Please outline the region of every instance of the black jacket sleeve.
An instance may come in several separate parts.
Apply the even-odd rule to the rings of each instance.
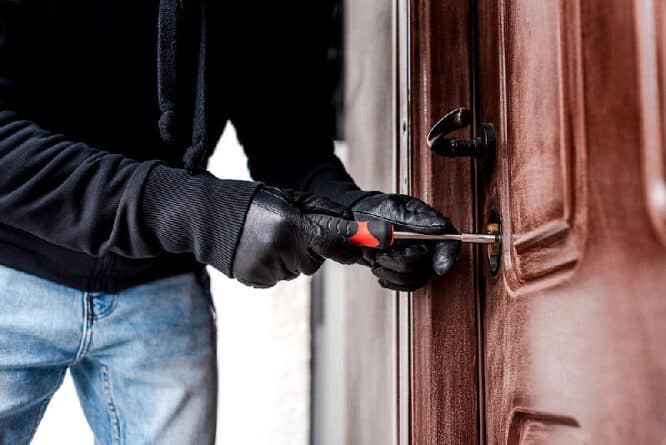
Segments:
[[[354,182],[334,153],[330,123],[330,91],[326,65],[326,55],[331,27],[331,1],[296,0],[287,4],[283,2],[263,3],[260,11],[246,2],[233,2],[232,10],[220,13],[221,17],[234,17],[219,27],[225,35],[218,38],[228,45],[222,52],[233,68],[227,76],[227,86],[224,101],[230,104],[230,116],[249,159],[249,167],[253,178],[278,187],[292,188],[319,194],[347,206],[366,195]],[[243,40],[244,35],[253,36]]]
[[[25,231],[57,245],[96,256],[111,252],[134,258],[152,257],[163,251],[194,252],[202,262],[215,261],[216,267],[228,273],[247,208],[256,187],[255,183],[219,180],[209,175],[190,176],[183,170],[165,167],[157,161],[139,162],[120,155],[96,149],[82,142],[69,140],[66,136],[52,132],[30,119],[30,111],[21,109],[19,62],[24,39],[30,39],[21,8],[22,2],[0,2],[0,223]],[[224,227],[224,233],[203,233],[201,227]],[[215,218],[216,224],[209,224],[208,218]]]
[[[0,223],[23,230],[58,245],[97,256],[110,252],[132,257],[144,257],[156,255],[159,251],[155,243],[151,246],[141,228],[139,198],[143,183],[154,162],[139,163],[118,155],[96,150],[84,144],[67,140],[64,136],[47,131],[3,105],[0,109]]]

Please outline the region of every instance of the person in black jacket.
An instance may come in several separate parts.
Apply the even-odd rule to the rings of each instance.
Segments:
[[[449,220],[419,200],[407,196],[360,190],[334,154],[330,137],[325,66],[327,2],[210,2],[206,0],[101,1],[81,0],[0,0],[0,441],[13,444],[28,442],[65,370],[71,370],[89,423],[100,443],[213,443],[214,435],[216,371],[204,267],[206,263],[250,286],[263,287],[316,271],[326,258],[347,264],[369,265],[383,287],[410,291],[425,284],[433,270],[441,276],[453,266],[460,248],[459,243],[410,243],[382,251],[362,250],[351,245],[332,228],[339,219],[378,219],[424,233],[455,232]],[[253,182],[218,179],[205,171],[206,163],[227,121],[232,121],[248,156]]]

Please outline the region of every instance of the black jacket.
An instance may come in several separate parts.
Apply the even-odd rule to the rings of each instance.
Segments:
[[[324,63],[328,34],[328,9],[325,1],[261,2],[228,2],[221,0],[0,0],[0,264],[87,291],[114,291],[158,278],[201,268],[187,248],[158,240],[159,221],[149,220],[164,209],[185,204],[193,216],[214,214],[224,248],[223,272],[231,276],[234,251],[256,182],[216,181],[214,187],[200,187],[188,178],[199,176],[228,119],[233,122],[248,156],[252,177],[267,184],[317,192],[348,206],[362,195],[333,153]]]

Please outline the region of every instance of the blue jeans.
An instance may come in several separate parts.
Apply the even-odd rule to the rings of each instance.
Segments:
[[[217,389],[215,318],[207,278],[188,273],[111,294],[87,293],[50,282],[0,265],[0,444],[23,445],[30,441],[49,401],[60,385],[67,370],[71,373],[86,417],[98,444],[213,444],[215,440]]]

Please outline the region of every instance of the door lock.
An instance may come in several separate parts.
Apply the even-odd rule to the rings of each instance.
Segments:
[[[450,112],[443,117],[432,127],[427,136],[427,143],[431,150],[441,155],[449,157],[472,157],[478,159],[484,168],[491,168],[494,161],[496,137],[494,127],[490,124],[480,124],[480,135],[472,140],[462,140],[445,137],[453,132],[469,126],[472,120],[471,112],[467,109],[463,108],[459,108]]]
[[[486,227],[488,233],[496,236],[497,241],[493,244],[489,244],[487,250],[487,258],[490,271],[493,276],[497,275],[501,264],[502,248],[502,226],[499,212],[495,207],[490,210],[489,218]]]

